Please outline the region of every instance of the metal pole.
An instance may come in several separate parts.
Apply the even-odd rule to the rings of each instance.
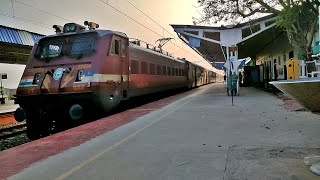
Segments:
[[[0,77],[1,81],[1,90],[2,100],[4,97],[2,96],[4,96],[3,92],[2,81],[2,75],[0,73],[1,79]]]
[[[229,77],[227,78],[230,78],[230,89],[232,100],[232,106],[234,105],[233,100],[233,84],[232,71],[232,67],[233,67],[231,63],[229,48],[229,46],[226,47],[227,54],[227,58],[229,61]],[[228,84],[227,85],[228,87]]]
[[[1,88],[0,86],[1,90],[1,96],[2,98],[0,100],[0,104],[5,104],[4,97],[3,89],[2,78],[2,74],[0,74],[1,84]]]

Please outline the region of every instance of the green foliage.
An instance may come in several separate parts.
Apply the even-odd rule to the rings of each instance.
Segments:
[[[4,87],[0,87],[0,98],[2,94],[5,96],[7,95],[6,91]]]
[[[306,3],[302,3],[301,5],[296,4],[291,6],[292,7],[287,7],[281,11],[278,15],[277,22],[277,26],[287,29],[295,28],[299,28],[297,30],[304,32],[310,31],[310,27],[317,19],[318,15],[315,11],[310,8],[310,4]]]
[[[310,59],[311,47],[312,40],[314,36],[315,31],[318,17],[318,13],[314,9],[315,5],[307,2],[303,2],[301,3],[296,3],[292,4],[284,9],[278,14],[276,23],[278,27],[280,27],[286,30],[288,38],[291,44],[298,49],[303,59]]]

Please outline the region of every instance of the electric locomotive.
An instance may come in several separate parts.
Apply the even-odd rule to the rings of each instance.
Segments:
[[[86,21],[84,26],[73,23],[69,23],[62,26],[54,25],[57,34],[44,37],[34,44],[16,94],[16,102],[21,106],[15,112],[16,121],[26,120],[28,138],[35,139],[50,134],[51,127],[62,127],[79,121],[90,115],[90,111],[99,112],[108,112],[116,107],[123,100],[136,96],[177,88],[187,87],[191,88],[212,82],[212,73],[183,59],[177,59],[157,48],[152,48],[147,44],[146,48],[140,47],[140,41],[131,42],[125,33],[108,30],[97,30],[98,24]]]

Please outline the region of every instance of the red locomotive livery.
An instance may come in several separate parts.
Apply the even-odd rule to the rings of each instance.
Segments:
[[[95,30],[99,26],[92,22],[84,22],[88,29],[83,26],[73,23],[68,23],[62,27],[55,25],[56,34],[44,37],[35,43],[18,88],[16,96],[16,101],[20,106],[15,113],[15,117],[17,121],[27,120],[27,133],[30,138],[34,139],[48,134],[53,123],[57,126],[83,119],[89,109],[101,112],[107,112],[115,108],[122,101],[132,97],[177,88],[192,88],[213,82],[215,77],[215,73],[189,62],[184,59],[177,59],[172,57],[158,48],[152,48],[147,44],[145,48],[140,45],[141,41],[137,40],[130,42],[126,34],[108,30]],[[71,121],[64,120],[69,118]]]

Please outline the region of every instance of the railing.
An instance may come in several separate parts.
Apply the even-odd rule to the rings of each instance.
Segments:
[[[132,38],[130,38],[129,41],[132,44],[139,45],[137,46],[143,47],[147,49],[149,49],[162,54],[170,57],[173,57],[173,55],[169,53],[168,52],[161,49],[146,42],[138,39]]]
[[[301,62],[300,60],[301,72],[301,76],[299,77],[303,78],[308,77],[309,74],[311,77],[315,77],[314,76],[316,73],[318,78],[320,74],[320,60],[306,61],[302,60]],[[307,64],[311,64],[314,63],[315,67],[315,71],[311,71],[310,73],[307,72]],[[316,55],[312,55],[313,58],[318,58],[320,57],[320,53]]]

